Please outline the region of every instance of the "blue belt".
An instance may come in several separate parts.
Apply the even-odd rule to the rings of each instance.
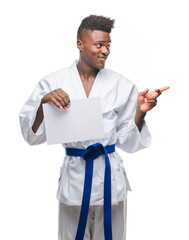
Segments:
[[[102,144],[98,143],[91,145],[86,149],[66,148],[66,155],[71,156],[79,156],[84,158],[86,162],[85,173],[85,177],[83,195],[81,209],[79,222],[75,240],[83,240],[87,221],[89,207],[91,191],[92,184],[93,170],[93,160],[97,158],[99,155],[104,154],[105,156],[105,165],[104,188],[104,230],[105,240],[112,240],[112,236],[111,213],[111,168],[108,153],[111,153],[115,151],[115,144],[104,147]]]

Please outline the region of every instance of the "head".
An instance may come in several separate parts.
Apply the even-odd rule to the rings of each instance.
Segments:
[[[80,51],[80,60],[82,61],[89,66],[93,68],[100,69],[104,68],[105,64],[105,62],[110,52],[110,45],[111,41],[110,36],[111,31],[114,26],[114,21],[109,18],[103,16],[91,15],[90,16],[83,19],[78,29],[77,36],[77,44],[78,48]]]

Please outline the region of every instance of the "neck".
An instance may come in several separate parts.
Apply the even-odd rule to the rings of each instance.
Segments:
[[[78,73],[79,71],[80,76],[84,76],[85,79],[95,78],[97,74],[99,71],[99,69],[94,68],[90,66],[81,58],[80,58],[77,65]]]

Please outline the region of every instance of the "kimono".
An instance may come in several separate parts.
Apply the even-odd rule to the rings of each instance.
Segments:
[[[126,152],[131,153],[135,152],[150,145],[151,137],[145,122],[143,124],[141,131],[139,132],[134,120],[136,110],[138,94],[136,86],[126,78],[116,72],[106,69],[100,69],[95,80],[88,98],[99,97],[101,100],[101,104],[105,136],[100,139],[94,139],[85,141],[81,141],[62,144],[63,147],[72,148],[79,148],[86,149],[88,146],[98,142],[106,146],[114,144],[119,148]],[[48,75],[39,81],[32,94],[26,102],[20,113],[20,121],[22,133],[24,138],[30,145],[34,145],[44,143],[46,139],[44,120],[35,134],[31,128],[35,119],[38,108],[42,97],[54,89],[61,88],[69,95],[71,101],[75,99],[83,99],[87,97],[80,78],[77,68],[77,59],[69,68],[65,68]],[[81,206],[82,198],[85,170],[85,162],[82,157],[69,156],[65,156],[61,169],[57,193],[57,198],[61,203],[72,206]],[[112,205],[116,205],[127,198],[127,191],[131,190],[123,164],[123,160],[116,151],[109,155],[111,167],[111,183]],[[100,155],[94,162],[93,176],[91,197],[90,201],[90,205],[103,205],[104,183],[104,169],[105,171],[104,155]]]

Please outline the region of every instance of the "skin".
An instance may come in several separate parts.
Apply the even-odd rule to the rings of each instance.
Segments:
[[[110,36],[108,33],[100,31],[86,31],[82,34],[82,38],[77,41],[77,46],[80,51],[80,56],[79,61],[77,67],[83,85],[86,93],[87,98],[88,97],[93,84],[95,80],[97,74],[99,70],[104,68],[105,66],[105,62],[110,52],[110,45],[111,41]]]
[[[80,52],[80,55],[77,67],[87,98],[88,97],[98,72],[105,67],[105,63],[107,58],[110,53],[110,42],[111,44],[110,34],[108,33],[96,30],[92,31],[88,31],[84,30],[81,35],[81,38],[77,40],[77,46]],[[135,118],[135,122],[140,132],[142,127],[146,113],[150,110],[155,107],[157,103],[157,99],[163,91],[167,90],[169,86],[153,90],[155,91],[149,92],[149,88],[144,91],[139,93]],[[52,91],[45,95],[42,99],[36,115],[36,118],[32,127],[33,132],[36,133],[38,129],[44,118],[43,114],[42,103],[52,103],[56,105],[59,109],[63,109],[65,110],[71,106],[70,99],[68,95],[63,89],[57,89]]]
[[[157,99],[162,93],[164,91],[170,88],[169,86],[168,86],[153,90],[155,91],[149,92],[149,89],[147,89],[144,91],[139,93],[137,103],[137,107],[135,117],[135,122],[140,132],[142,127],[146,113],[152,109],[157,105]]]

